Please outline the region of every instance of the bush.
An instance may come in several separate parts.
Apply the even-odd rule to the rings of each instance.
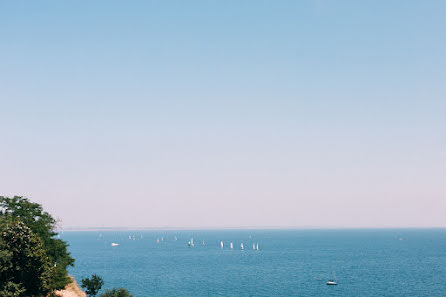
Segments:
[[[99,291],[104,283],[103,279],[99,276],[97,274],[93,274],[91,278],[83,278],[81,281],[82,285],[80,286],[85,289],[88,296],[92,297],[96,296]]]
[[[129,291],[123,288],[114,288],[110,290],[107,290],[98,297],[132,297],[134,296],[130,294]]]

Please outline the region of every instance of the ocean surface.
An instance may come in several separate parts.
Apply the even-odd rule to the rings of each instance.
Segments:
[[[104,288],[121,287],[127,288],[135,297],[168,296],[355,296],[417,296],[446,297],[446,229],[423,230],[411,229],[390,230],[238,230],[216,231],[102,231],[62,232],[60,237],[69,243],[69,249],[76,260],[75,265],[69,272],[78,280],[96,273],[104,278]],[[325,282],[336,274],[338,286],[327,286]],[[193,237],[194,247],[188,247],[188,243]],[[253,250],[252,244],[259,244],[259,250]],[[225,248],[219,247],[222,240]],[[229,248],[232,241],[234,249]],[[243,242],[245,250],[240,249]],[[111,246],[116,242],[120,246]]]

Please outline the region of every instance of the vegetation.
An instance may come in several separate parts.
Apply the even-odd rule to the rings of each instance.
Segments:
[[[52,277],[52,268],[42,242],[39,237],[35,234],[23,223],[19,221],[9,221],[1,218],[0,253],[0,296],[12,296],[16,297],[25,296],[44,296],[50,293]]]
[[[0,196],[0,229],[1,233],[0,242],[0,296],[16,297],[27,296],[45,296],[55,290],[62,289],[72,281],[68,278],[67,267],[74,264],[74,260],[67,251],[67,243],[55,237],[56,220],[47,212],[43,211],[42,206],[36,203],[30,202],[27,198],[16,196],[11,198]]]
[[[86,290],[86,294],[90,297],[95,297],[101,288],[104,283],[103,279],[99,276],[97,274],[93,274],[91,278],[83,278],[81,281],[82,285],[80,286]]]
[[[0,297],[44,297],[53,296],[55,290],[64,289],[71,281],[67,272],[68,266],[73,265],[74,261],[67,250],[68,244],[55,236],[56,220],[38,204],[30,201],[26,198],[19,196],[15,196],[11,198],[0,196]],[[88,278],[82,279],[82,285],[89,297],[95,297],[103,286],[104,282],[100,276],[95,274]],[[105,291],[100,297],[134,297],[125,289],[120,288]]]
[[[134,297],[126,289],[122,288],[113,288],[115,289],[107,290],[98,297]]]

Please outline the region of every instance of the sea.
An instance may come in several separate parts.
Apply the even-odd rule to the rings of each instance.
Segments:
[[[68,242],[70,251],[75,260],[75,266],[68,270],[80,284],[81,279],[97,273],[104,281],[103,290],[118,287],[127,288],[135,297],[164,296],[192,296],[196,297],[219,296],[339,296],[348,297],[352,296],[435,297],[446,297],[446,229],[312,230],[172,230],[144,231],[140,230],[110,231],[66,231],[60,233],[61,238]],[[336,279],[337,285],[329,286],[325,283],[331,279]],[[229,248],[232,241],[233,249]],[[244,250],[240,249],[243,242]]]

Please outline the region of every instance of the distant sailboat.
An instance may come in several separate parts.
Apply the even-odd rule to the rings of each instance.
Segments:
[[[334,276],[334,279],[330,280],[328,280],[326,284],[329,285],[337,285],[337,280],[335,272],[333,272]]]
[[[202,243],[203,247],[205,245],[205,241],[203,239]]]
[[[241,245],[241,250],[244,250],[244,246],[242,242]]]
[[[223,250],[224,245],[222,240],[220,244],[220,245]]]
[[[129,234],[129,240],[131,240],[131,236]]]
[[[252,246],[253,250],[256,250],[256,247],[254,243],[253,244]]]
[[[161,237],[161,242],[163,242],[163,237]]]
[[[257,242],[256,246],[256,250],[259,251],[259,246]]]
[[[159,242],[159,238],[158,237],[156,241],[157,243],[158,245],[160,241]]]
[[[111,246],[119,246],[119,244],[117,243],[111,243]]]
[[[233,249],[233,243],[231,241],[230,245],[230,249]]]
[[[176,241],[178,240],[176,235],[174,238],[175,242]]]

